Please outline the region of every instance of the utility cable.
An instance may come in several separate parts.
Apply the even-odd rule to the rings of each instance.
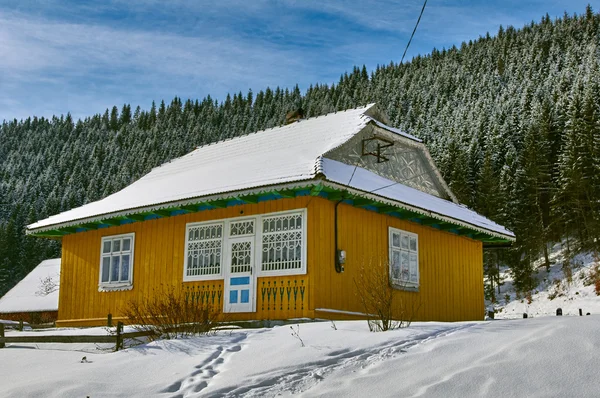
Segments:
[[[418,19],[406,47],[402,56],[400,64],[402,64],[405,57],[407,51],[410,45],[418,26],[422,16],[427,3],[427,0],[425,0]]]

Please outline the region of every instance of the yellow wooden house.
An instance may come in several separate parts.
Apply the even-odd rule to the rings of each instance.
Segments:
[[[58,318],[58,326],[102,325],[110,312],[115,320],[122,319],[123,310],[131,300],[145,300],[163,285],[185,290],[190,297],[220,308],[232,320],[272,320],[296,318],[365,318],[356,289],[356,282],[367,268],[383,264],[395,294],[403,303],[416,303],[414,320],[464,321],[484,318],[482,247],[513,242],[514,233],[459,204],[439,173],[422,141],[393,127],[375,105],[368,106],[309,119],[200,147],[188,154],[156,168],[126,188],[103,199],[44,219],[28,226],[29,235],[62,239],[62,263]]]

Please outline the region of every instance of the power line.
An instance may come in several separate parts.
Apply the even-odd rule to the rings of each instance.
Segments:
[[[405,57],[407,51],[410,45],[418,26],[422,16],[427,3],[427,0],[425,0],[418,19],[406,47],[402,56],[400,64],[402,64]]]

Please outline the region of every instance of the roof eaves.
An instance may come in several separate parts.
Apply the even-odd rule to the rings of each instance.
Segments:
[[[204,202],[234,199],[241,196],[248,195],[265,193],[275,189],[287,189],[304,188],[319,183],[324,177],[321,166],[321,175],[311,175],[304,178],[292,181],[276,184],[263,185],[236,191],[230,191],[166,202],[141,207],[125,209],[113,212],[105,213],[59,223],[52,224],[36,228],[31,228],[27,225],[26,235],[34,235],[59,229],[76,227],[82,225],[122,217],[132,216],[137,214],[156,211],[176,207],[199,204]],[[315,167],[321,163],[320,159],[316,160]]]
[[[333,188],[345,190],[366,198],[374,200],[385,204],[398,206],[410,211],[429,217],[467,228],[502,239],[505,239],[514,242],[515,238],[514,234],[510,235],[504,234],[496,231],[472,224],[468,222],[434,212],[430,210],[407,204],[403,202],[365,191],[329,180],[325,180],[323,185]]]

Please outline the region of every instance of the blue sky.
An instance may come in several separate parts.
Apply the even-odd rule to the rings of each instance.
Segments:
[[[76,118],[103,112],[105,108],[127,103],[147,109],[153,100],[170,100],[174,97],[200,99],[209,94],[222,101],[227,93],[257,91],[269,87],[293,87],[297,82],[303,91],[310,83],[336,83],[343,71],[351,71],[354,65],[366,65],[370,72],[379,64],[399,62],[422,6],[422,1],[291,0],[287,1],[235,0],[208,1],[108,0],[95,2],[59,0],[0,0],[0,120],[71,113]],[[427,54],[434,48],[450,47],[497,30],[500,25],[520,27],[548,13],[551,17],[562,16],[564,12],[582,14],[589,2],[597,13],[600,9],[600,1],[558,0],[537,1],[495,0],[481,1],[429,0],[422,19],[405,61],[417,54]]]

